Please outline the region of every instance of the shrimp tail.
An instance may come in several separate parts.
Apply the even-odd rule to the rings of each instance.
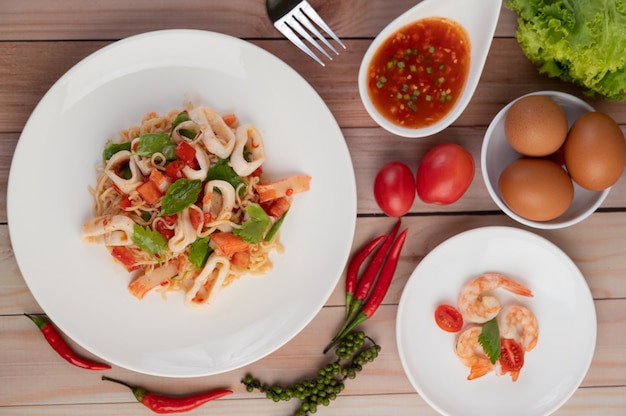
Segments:
[[[502,284],[502,288],[507,290],[518,295],[528,297],[533,297],[533,294],[531,290],[511,279],[504,277],[503,276],[501,280]]]
[[[484,357],[477,357],[476,361],[470,368],[470,373],[467,378],[468,380],[472,380],[483,376],[491,372],[494,368],[493,364],[489,360],[488,358]]]

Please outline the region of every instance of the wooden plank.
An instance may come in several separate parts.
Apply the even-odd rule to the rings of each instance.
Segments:
[[[234,0],[226,2],[218,0],[183,0],[176,2],[156,2],[149,0],[138,0],[131,2],[120,0],[111,0],[105,3],[76,0],[65,1],[62,8],[46,0],[32,0],[25,2],[3,0],[0,5],[3,12],[0,16],[0,40],[38,40],[117,39],[144,32],[163,29],[184,28],[208,30],[246,38],[281,38],[281,34],[275,30],[267,17],[264,1]],[[418,2],[409,0],[392,0],[385,2],[373,2],[366,0],[311,0],[310,2],[338,36],[345,38],[364,37],[374,37],[386,24]],[[515,15],[503,7],[497,36],[511,36],[515,28]]]

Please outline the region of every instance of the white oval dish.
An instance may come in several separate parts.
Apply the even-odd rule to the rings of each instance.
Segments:
[[[496,115],[486,131],[481,150],[481,170],[484,181],[490,195],[499,208],[510,217],[520,223],[537,229],[555,229],[567,227],[581,222],[593,213],[602,203],[608,195],[610,188],[600,191],[591,191],[583,188],[574,182],[574,198],[568,210],[556,219],[541,222],[529,220],[517,214],[510,209],[501,198],[498,185],[500,174],[509,164],[521,157],[509,144],[504,131],[504,122],[507,111],[517,100],[530,95],[543,95],[551,98],[561,106],[567,116],[569,128],[578,117],[585,113],[595,111],[593,107],[579,98],[566,93],[555,91],[539,91],[524,95],[514,100],[506,106]]]
[[[60,78],[39,103],[23,130],[11,166],[8,194],[9,229],[15,256],[26,283],[44,312],[72,339],[92,353],[112,364],[142,373],[171,377],[194,377],[220,373],[244,366],[273,352],[302,330],[317,314],[337,284],[351,249],[356,221],[356,186],[353,168],[345,140],[331,112],[313,88],[289,66],[261,48],[240,39],[211,32],[188,30],[168,30],[142,34],[120,41],[91,54]],[[310,191],[297,196],[280,232],[285,253],[272,256],[274,268],[267,275],[244,277],[221,292],[215,304],[207,311],[190,310],[183,305],[182,293],[172,293],[164,300],[159,293],[150,293],[140,302],[128,292],[129,274],[114,262],[104,246],[84,244],[80,238],[82,223],[92,217],[93,198],[88,189],[96,184],[96,171],[106,140],[115,138],[119,130],[138,124],[147,112],[163,113],[181,108],[186,100],[211,107],[221,113],[234,112],[242,123],[253,123],[263,134],[267,159],[262,169],[271,181],[296,173],[312,175]],[[292,103],[299,102],[295,112]]]
[[[518,416],[542,416],[552,414],[572,396],[586,375],[594,354],[597,332],[595,305],[585,278],[572,260],[553,243],[529,231],[508,227],[493,226],[470,230],[449,238],[426,255],[411,275],[403,291],[398,308],[396,327],[399,356],[408,378],[421,397],[438,412],[447,416],[470,415],[493,416],[501,415]],[[532,290],[534,298],[522,298],[498,289],[495,294],[503,304],[511,302],[528,307],[536,316],[539,326],[539,335],[536,347],[526,354],[524,365],[516,382],[508,375],[500,376],[490,373],[473,380],[466,380],[470,370],[463,365],[454,353],[454,343],[458,334],[446,332],[439,328],[434,319],[434,311],[439,304],[446,303],[455,305],[460,290],[467,281],[489,271],[501,272],[516,280]]]
[[[500,14],[502,0],[477,0],[469,1],[447,0],[424,0],[395,19],[378,34],[367,50],[362,60],[358,76],[358,86],[361,99],[367,111],[374,121],[386,130],[399,136],[415,138],[430,136],[444,129],[454,122],[463,112],[471,100],[480,79]],[[392,34],[408,24],[427,17],[442,17],[456,21],[466,30],[470,40],[471,53],[469,73],[461,96],[455,105],[448,114],[435,124],[421,128],[408,128],[400,126],[388,120],[377,111],[369,96],[367,85],[367,72],[368,66],[373,56],[383,42]]]

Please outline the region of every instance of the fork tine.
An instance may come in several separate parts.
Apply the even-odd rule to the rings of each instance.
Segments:
[[[338,43],[342,46],[343,49],[346,49],[346,47],[314,9],[306,0],[305,0],[300,3],[300,9],[312,20],[320,27]]]
[[[294,15],[295,19],[306,27],[308,31],[312,33],[320,40],[333,52],[337,55],[339,55],[339,53],[330,43],[317,29],[310,21],[305,14],[303,14],[301,10],[297,9]]]
[[[293,15],[292,18],[286,21],[287,25],[291,26],[293,30],[299,34],[305,39],[313,46],[325,56],[332,61],[332,58],[315,40],[302,26],[298,20]]]
[[[306,45],[300,38],[299,36],[295,34],[291,28],[282,19],[274,23],[274,25],[279,32],[280,32],[289,40],[301,50],[317,62],[322,66],[325,67],[324,62],[308,47]]]

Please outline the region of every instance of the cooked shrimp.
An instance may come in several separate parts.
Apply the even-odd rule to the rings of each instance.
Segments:
[[[482,330],[478,325],[464,330],[457,338],[455,349],[456,354],[464,365],[470,368],[470,372],[467,379],[470,380],[480,377],[494,370],[494,366],[484,352],[483,348],[479,342],[478,338]]]
[[[521,296],[532,297],[532,292],[527,288],[500,273],[486,273],[465,284],[460,293],[458,299],[458,306],[466,321],[477,323],[483,323],[489,321],[497,315],[501,308],[500,303],[496,297],[485,295],[485,293],[500,288],[511,292]]]
[[[533,313],[528,309],[522,306],[516,305],[507,305],[502,310],[498,317],[498,323],[501,337],[512,339],[519,343],[525,351],[531,351],[535,346],[537,342],[539,329],[537,321]]]

